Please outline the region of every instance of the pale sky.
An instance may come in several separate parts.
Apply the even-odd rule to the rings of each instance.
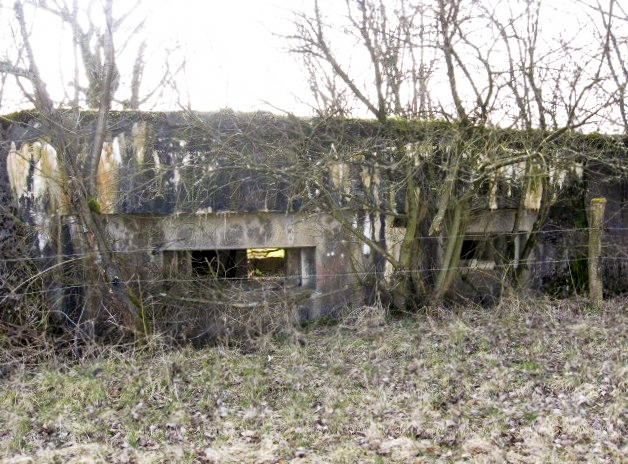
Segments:
[[[226,108],[242,111],[262,110],[308,116],[314,113],[310,106],[313,100],[299,56],[288,53],[289,43],[284,37],[294,33],[294,11],[311,12],[314,0],[140,0],[140,5],[114,36],[121,86],[116,95],[119,101],[128,98],[129,82],[139,41],[146,38],[149,47],[145,56],[146,68],[141,92],[144,96],[159,85],[166,63],[173,69],[180,69],[175,82],[142,106],[144,110],[178,110],[183,106],[200,111],[213,111]],[[71,101],[73,92],[74,64],[70,27],[63,27],[59,19],[43,10],[25,7],[27,21],[32,28],[31,37],[37,61],[53,99],[63,105]],[[372,74],[369,69],[364,47],[353,46],[360,38],[346,34],[341,21],[334,21],[346,13],[345,0],[319,0],[322,10],[334,24],[333,29],[325,31],[332,46],[335,55],[357,84],[372,90]],[[566,11],[563,0],[543,0],[540,28],[549,33],[591,42],[591,20],[576,11]],[[13,19],[13,0],[0,0],[0,42],[5,46],[3,60],[20,64],[16,45],[12,47],[15,23]],[[448,81],[441,71],[430,79],[430,95],[438,106],[446,108],[451,105]],[[0,114],[33,105],[18,100],[19,91],[11,77],[4,91]],[[79,0],[80,10],[94,20],[102,11],[102,0]],[[500,11],[512,7],[521,9],[522,2],[513,0],[485,0],[487,5],[495,4]],[[114,0],[114,16],[118,16],[135,3],[131,0]],[[352,114],[357,117],[372,117],[361,104],[356,104]],[[463,82],[462,75],[458,84],[465,98],[474,99],[473,93]],[[575,41],[570,43],[573,50],[586,49],[587,44]],[[144,18],[148,18],[144,29],[138,32],[133,29]],[[496,64],[507,68],[507,62],[496,53]],[[579,62],[571,62],[567,66],[577,66]],[[70,6],[73,0],[65,0]],[[91,4],[93,11],[86,10]]]
[[[150,105],[144,109],[178,109],[178,102],[200,111],[212,111],[227,107],[242,111],[268,110],[292,112],[301,115],[311,115],[310,108],[298,99],[308,98],[308,89],[297,58],[286,51],[287,43],[281,36],[292,33],[292,10],[302,7],[303,3],[311,4],[310,0],[143,0],[137,13],[148,18],[145,29],[138,34],[132,34],[127,30],[119,30],[114,37],[118,53],[117,62],[122,78],[130,78],[138,38],[146,37],[149,45],[142,93],[150,92],[161,75],[168,49],[179,46],[168,58],[172,67],[176,67],[185,59],[185,69],[177,75],[178,97],[169,91],[163,95],[157,106]],[[68,100],[72,93],[73,69],[72,47],[68,47],[71,31],[66,27],[62,33],[61,20],[45,12],[32,10],[27,7],[25,11],[27,20],[32,26],[31,38],[39,68],[47,83],[48,89],[56,101]],[[13,42],[11,24],[13,9],[11,0],[0,0],[0,39],[5,45]],[[11,77],[3,94],[2,113],[13,111],[17,107],[30,107],[30,103],[19,103],[19,93]],[[133,3],[129,0],[114,0],[114,17]],[[131,17],[125,22],[129,27],[138,24],[138,18]],[[18,59],[10,53],[2,58],[13,63]],[[90,0],[79,0],[79,8],[87,8]],[[134,37],[126,46],[123,39],[129,35]],[[122,99],[123,82],[117,97]],[[93,8],[101,8],[97,0]]]
[[[287,42],[280,36],[292,33],[292,9],[302,7],[302,0],[167,0],[158,16],[159,27],[186,42],[188,65],[186,69],[186,81],[189,87],[191,106],[198,110],[213,110],[226,107],[246,111],[271,108],[266,102],[270,103],[279,109],[294,112],[308,111],[297,99],[307,97],[307,87],[297,58],[287,52]]]

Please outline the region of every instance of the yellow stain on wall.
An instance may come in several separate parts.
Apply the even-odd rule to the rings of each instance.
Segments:
[[[48,200],[50,204],[46,206],[42,203],[51,213],[59,213],[63,214],[66,209],[66,203],[63,199],[61,184],[62,180],[60,175],[57,152],[50,144],[37,141],[31,144],[25,143],[17,150],[13,142],[7,158],[7,169],[12,193],[15,199],[31,194],[36,201],[42,202]],[[32,182],[32,191],[29,192],[30,163],[33,163]]]
[[[370,191],[372,187],[372,197],[378,205],[379,202],[379,197],[380,177],[380,173],[378,167],[372,170],[367,167],[363,167],[361,173],[361,179],[363,184],[366,191]],[[349,190],[345,193],[349,194]]]
[[[539,210],[540,208],[543,195],[543,187],[541,177],[544,173],[537,163],[533,162],[530,169],[530,177],[527,183],[524,202],[524,208],[532,210]]]
[[[333,162],[330,167],[330,171],[332,183],[335,188],[342,191],[345,191],[347,187],[349,172],[349,167],[346,163],[340,162]]]
[[[524,207],[531,210],[539,210],[540,208],[543,191],[542,186],[538,186],[537,190],[529,188],[526,192]]]
[[[28,144],[23,144],[20,150],[17,150],[14,142],[11,143],[11,148],[7,157],[7,170],[12,193],[14,198],[18,199],[28,192],[28,178],[31,155]]]
[[[492,182],[490,191],[489,196],[489,210],[498,210],[497,196],[498,180],[497,175],[496,175]]]
[[[51,200],[50,208],[58,210],[61,205],[65,203],[62,199],[61,177],[58,162],[58,158],[56,150],[49,144],[45,144],[41,149],[40,154],[40,158],[37,164],[36,169],[41,177],[45,180],[46,190]],[[63,210],[65,210],[65,204],[64,206]]]
[[[404,227],[395,227],[394,222],[394,218],[391,216],[386,216],[385,221],[385,233],[386,247],[388,252],[397,259],[399,259],[401,250],[401,245],[405,236],[406,228]],[[394,266],[387,260],[385,262],[385,277],[389,278],[394,274],[395,270]]]
[[[116,185],[116,175],[117,165],[114,147],[114,143],[105,143],[100,158],[97,173],[96,187],[97,191],[97,197],[99,204],[101,213],[106,214],[111,214],[115,212],[114,209],[116,201],[116,196],[117,192]]]
[[[148,138],[149,134],[148,133],[149,129],[147,123],[143,121],[133,123],[132,132],[132,146],[135,159],[138,164],[142,164],[144,162],[146,153]]]

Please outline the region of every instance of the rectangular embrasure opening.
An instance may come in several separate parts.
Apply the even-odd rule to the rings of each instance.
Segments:
[[[252,277],[281,277],[286,275],[286,251],[282,248],[253,248],[247,249],[248,271],[248,275]]]
[[[316,289],[316,274],[315,247],[287,248],[270,248],[227,249],[223,250],[205,249],[162,251],[164,273],[168,276],[184,274],[200,277],[219,279],[235,279],[257,281],[271,280],[279,284]]]

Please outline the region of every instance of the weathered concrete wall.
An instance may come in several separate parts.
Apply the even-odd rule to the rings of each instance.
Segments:
[[[514,209],[493,209],[477,213],[470,218],[470,222],[467,228],[467,234],[472,235],[476,234],[479,235],[495,233],[511,233],[515,225],[515,219],[517,211]],[[529,209],[524,211],[524,216],[520,224],[519,231],[531,231],[538,213],[538,209]]]
[[[169,216],[148,216],[115,214],[106,216],[106,228],[117,251],[124,253],[137,269],[143,269],[148,273],[163,266],[163,253],[170,251],[246,249],[255,248],[314,248],[314,262],[311,288],[313,292],[307,318],[314,318],[327,314],[360,298],[360,292],[353,274],[352,261],[356,246],[337,221],[325,214],[286,213],[256,213],[184,214]],[[178,277],[185,280],[185,274]]]
[[[562,297],[574,294],[586,295],[588,291],[587,269],[588,251],[589,208],[591,199],[602,197],[607,199],[602,240],[603,245],[601,259],[602,279],[606,296],[628,293],[628,181],[593,161],[582,173],[572,172],[569,180],[569,174],[562,180],[567,184],[551,208],[539,238],[539,243],[531,258],[534,263],[530,266],[529,279],[529,286],[554,296]]]
[[[243,117],[231,113],[202,115],[197,118],[187,118],[183,113],[112,113],[111,126],[106,138],[98,166],[96,199],[102,213],[159,214],[235,211],[297,211],[302,187],[276,173],[289,164],[295,144],[301,143],[303,136],[298,134],[301,123],[295,120],[291,122],[262,113]],[[59,175],[55,150],[35,116],[26,113],[3,127],[3,145],[14,198],[40,196],[47,191],[56,199],[64,181]],[[83,129],[75,134],[79,168],[86,170],[93,114],[87,112]]]
[[[361,244],[323,209],[332,202],[352,226],[397,257],[406,229],[396,216],[405,214],[404,170],[397,167],[409,162],[422,182],[445,166],[448,138],[444,124],[434,133],[444,135],[441,145],[426,141],[432,122],[418,122],[413,134],[402,134],[408,142],[403,160],[395,158],[397,129],[366,121],[308,121],[260,113],[244,115],[229,112],[189,115],[181,113],[113,113],[98,167],[95,199],[115,249],[131,258],[140,273],[163,264],[163,252],[206,249],[217,250],[269,247],[314,249],[316,283],[312,306],[312,318],[348,302],[355,304],[362,301],[357,282],[363,274],[391,275],[393,268],[366,244]],[[67,186],[55,150],[34,114],[26,113],[2,125],[2,161],[12,192],[13,206],[23,220],[34,226],[38,255],[50,257],[84,251],[83,230],[72,218],[64,190]],[[583,166],[572,163],[550,171],[553,192],[543,192],[537,167],[532,166],[526,179],[526,163],[518,163],[497,169],[473,195],[467,236],[489,236],[494,249],[501,248],[502,261],[513,260],[513,249],[499,236],[531,231],[544,195],[556,195],[571,176],[582,180]],[[569,267],[580,255],[581,237],[561,235],[555,230],[583,228],[579,216],[585,215],[584,202],[558,200],[534,256],[533,285],[541,288],[554,273],[573,280]],[[603,175],[589,175],[583,188],[592,195],[608,197],[606,235],[614,246],[605,248],[608,257],[622,255],[628,247],[625,235],[612,235],[627,224],[625,183],[606,182]],[[79,167],[85,168],[94,114],[86,113],[82,130],[76,136]],[[424,246],[424,269],[438,269],[443,237],[427,237]],[[605,270],[616,292],[625,290],[626,261],[617,260]],[[426,183],[423,187],[432,218],[440,186]],[[522,204],[524,209],[518,229],[514,231],[516,211]],[[291,269],[300,268],[295,256],[286,257]],[[478,163],[489,162],[489,154],[481,154]],[[427,235],[426,219],[420,226]],[[554,262],[566,263],[567,271]]]

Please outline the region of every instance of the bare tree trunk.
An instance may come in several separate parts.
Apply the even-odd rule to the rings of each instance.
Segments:
[[[543,164],[543,172],[541,175],[541,187],[542,189],[541,202],[537,217],[530,232],[521,249],[521,254],[519,260],[519,266],[514,271],[514,284],[517,288],[521,287],[523,277],[529,266],[529,259],[540,240],[540,233],[546,221],[551,204],[551,194],[549,190],[549,175],[546,170],[546,166]]]
[[[133,69],[131,87],[131,96],[125,109],[135,110],[139,110],[140,102],[140,86],[142,81],[144,69],[144,55],[146,51],[146,41],[143,41],[139,46]]]
[[[468,206],[466,201],[460,199],[455,206],[453,212],[449,212],[451,218],[449,221],[447,233],[448,234],[447,247],[438,274],[432,298],[435,302],[439,302],[450,288],[457,273],[464,236],[466,230],[468,213],[467,208]]]
[[[98,167],[102,151],[106,129],[106,123],[112,99],[112,85],[115,66],[115,56],[112,31],[113,24],[112,15],[112,0],[107,0],[105,12],[106,12],[106,31],[104,35],[104,74],[102,78],[102,93],[100,96],[100,104],[93,142],[91,148],[88,193],[91,197],[95,198],[97,194],[96,187],[97,183]]]
[[[87,240],[93,254],[92,262],[99,279],[108,290],[109,301],[126,315],[126,326],[144,333],[146,325],[138,310],[141,305],[134,303],[120,267],[111,259],[109,242],[105,231],[96,214],[91,210],[89,200],[96,194],[95,181],[106,130],[106,122],[112,95],[111,90],[114,61],[114,55],[111,28],[112,23],[111,14],[112,0],[107,0],[107,53],[106,60],[108,64],[104,79],[106,89],[102,96],[95,135],[92,143],[89,178],[90,180],[88,188],[80,181],[84,176],[80,173],[76,163],[78,153],[72,148],[79,145],[76,140],[72,140],[74,133],[74,124],[66,120],[63,114],[55,109],[38,69],[33,53],[21,3],[15,2],[15,10],[30,69],[23,71],[31,82],[35,90],[34,103],[41,117],[42,124],[46,127],[59,158],[60,180],[66,188],[71,204],[81,223],[92,240]]]
[[[400,271],[403,273],[399,287],[399,297],[408,302],[426,294],[425,282],[420,271],[422,264],[422,257],[421,242],[416,238],[420,231],[419,227],[426,213],[426,206],[424,200],[422,199],[420,187],[415,184],[414,176],[411,165],[409,169],[406,191],[406,210],[407,218],[405,235],[401,244],[399,255],[399,259]]]

